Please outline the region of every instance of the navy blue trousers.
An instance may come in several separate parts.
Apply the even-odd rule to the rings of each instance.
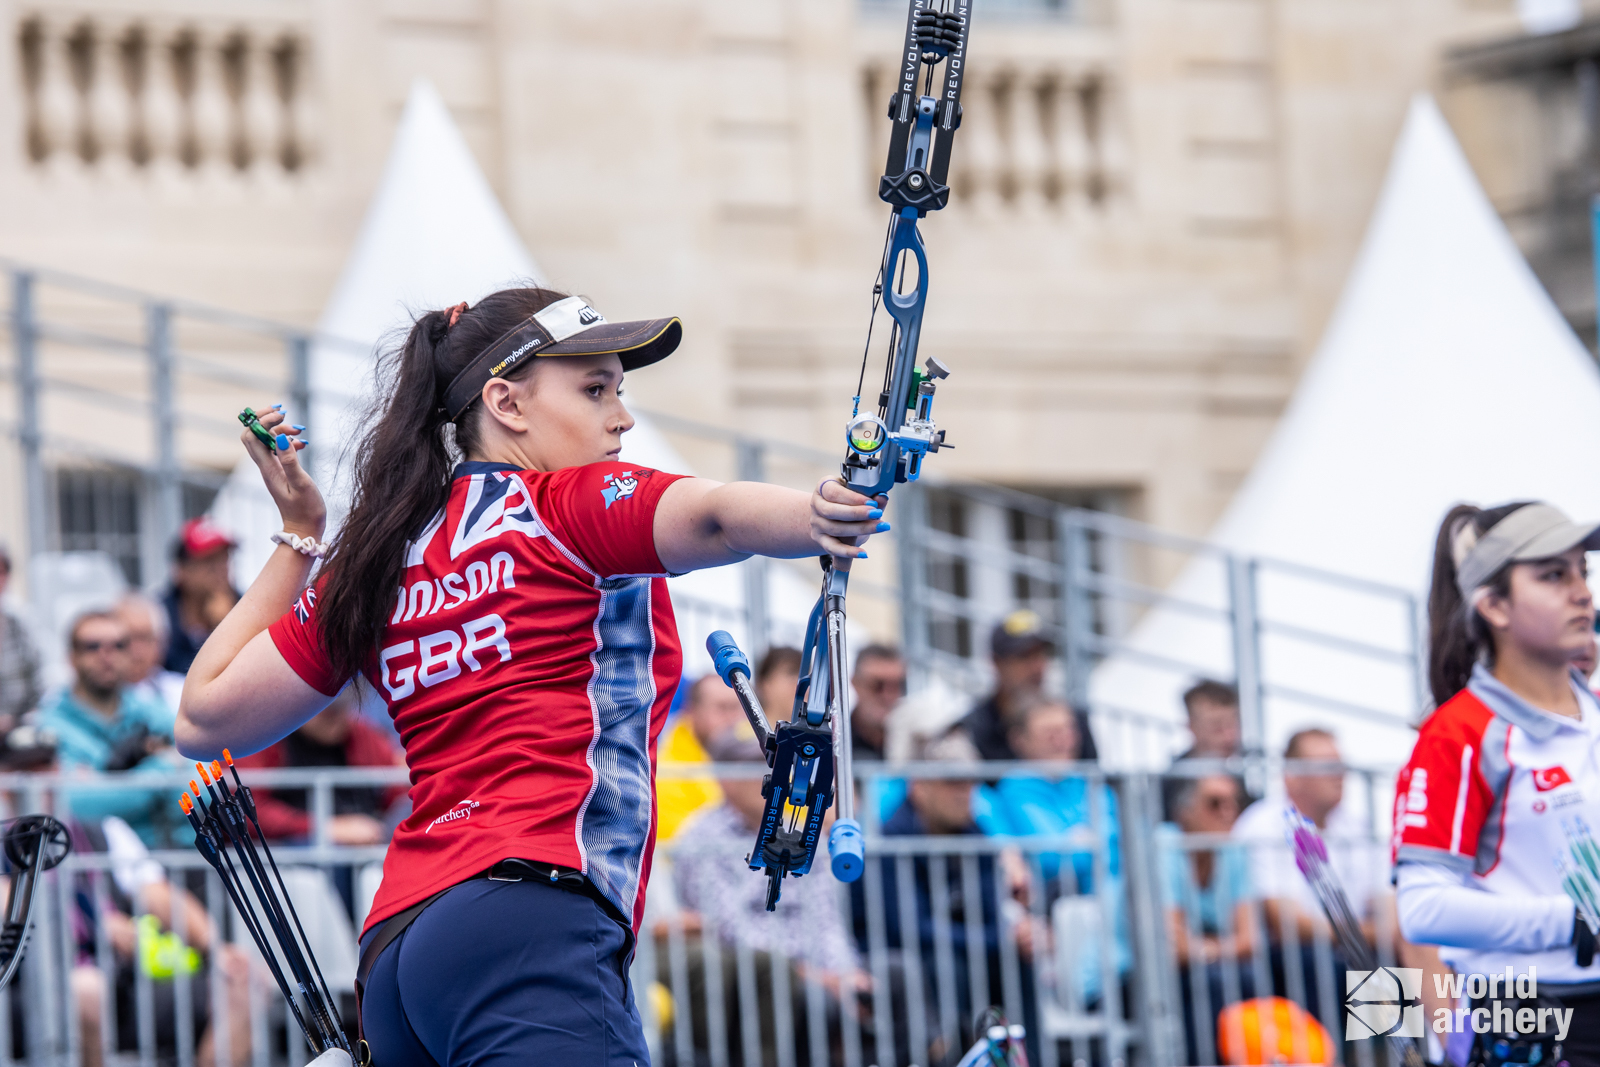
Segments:
[[[376,1067],[459,1067],[507,1064],[592,1064],[607,1067],[649,1067],[649,1056],[626,972],[632,932],[589,897],[538,881],[503,882],[478,879],[459,884],[423,911],[404,933],[382,951],[363,990],[362,1025]]]

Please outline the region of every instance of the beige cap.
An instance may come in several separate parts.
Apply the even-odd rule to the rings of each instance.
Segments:
[[[1542,503],[1524,505],[1505,517],[1480,536],[1459,562],[1457,568],[1457,583],[1463,596],[1469,598],[1474,590],[1488,581],[1508,563],[1544,559],[1562,554],[1580,545],[1589,551],[1600,549],[1600,523],[1575,523],[1556,507]]]

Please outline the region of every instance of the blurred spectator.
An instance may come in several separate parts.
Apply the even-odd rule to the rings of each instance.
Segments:
[[[1072,775],[1057,778],[1035,777],[1007,777],[978,787],[974,799],[975,820],[981,831],[992,836],[1071,835],[1082,841],[1082,848],[1071,853],[1071,873],[1061,871],[1062,857],[1056,853],[1039,856],[1046,880],[1065,879],[1064,893],[1092,892],[1093,849],[1098,838],[1090,820],[1088,780]],[[1067,761],[1079,758],[1075,716],[1064,704],[1037,696],[1025,707],[1010,734],[1010,744],[1020,759]],[[1119,878],[1117,801],[1108,784],[1100,785],[1112,878]]]
[[[691,683],[684,708],[660,745],[660,761],[663,765],[706,763],[711,761],[705,749],[731,729],[746,721],[737,696],[714,671]],[[657,778],[657,836],[662,842],[671,839],[689,815],[701,807],[722,802],[722,790],[711,776],[677,777],[662,775]]]
[[[22,622],[14,615],[0,607],[0,735],[7,731],[20,720],[21,716],[35,709],[42,695],[39,655]],[[4,546],[0,546],[0,595],[4,594],[11,575],[11,559]]]
[[[160,604],[143,593],[128,593],[116,606],[115,613],[126,629],[129,643],[128,652],[129,665],[127,681],[135,691],[158,699],[175,714],[179,707],[185,677],[164,667],[169,637],[167,612]]]
[[[1065,867],[1061,853],[1040,853],[1037,858],[1045,887],[1046,904],[1054,911],[1054,902],[1063,897],[1090,897],[1099,893],[1094,874],[1096,849],[1104,848],[1107,866],[1115,972],[1127,974],[1132,962],[1121,889],[1118,806],[1115,793],[1106,782],[1099,785],[1101,829],[1097,830],[1090,812],[1091,785],[1085,778],[1071,775],[1057,778],[1035,777],[1008,777],[977,787],[973,802],[976,824],[986,834],[997,837],[1068,836],[1074,844]],[[1024,760],[1067,761],[1079,758],[1075,716],[1065,704],[1039,697],[1026,706],[1009,738],[1013,749]],[[1076,946],[1073,960],[1077,986],[1087,1004],[1097,1002],[1103,990],[1098,942]],[[1094,903],[1082,901],[1098,919],[1101,913]]]
[[[1240,793],[1233,777],[1221,774],[1183,780],[1176,798],[1177,824],[1165,823],[1158,829],[1158,848],[1164,904],[1167,910],[1168,936],[1177,961],[1185,1013],[1189,1063],[1199,1063],[1197,1037],[1199,1002],[1192,984],[1197,973],[1206,984],[1208,1016],[1233,997],[1224,995],[1232,989],[1247,999],[1255,995],[1249,959],[1253,950],[1248,861],[1242,846],[1230,843],[1218,848],[1184,849],[1183,834],[1229,834],[1240,813]]]
[[[1176,758],[1180,761],[1192,759],[1223,759],[1242,755],[1242,733],[1237,690],[1232,685],[1209,679],[1203,679],[1183,693],[1188,726],[1193,739],[1191,747]],[[1163,817],[1168,821],[1178,821],[1176,804],[1178,797],[1192,778],[1168,777],[1162,783]],[[1246,801],[1245,782],[1236,776],[1241,808]]]
[[[1412,961],[1416,953],[1399,938],[1392,896],[1385,886],[1390,872],[1387,845],[1374,840],[1363,819],[1343,804],[1344,776],[1342,770],[1311,772],[1285,770],[1282,795],[1259,800],[1246,809],[1232,828],[1232,837],[1248,849],[1251,893],[1263,901],[1266,937],[1278,942],[1271,955],[1276,977],[1288,966],[1298,966],[1312,1003],[1318,993],[1318,972],[1313,936],[1332,936],[1318,899],[1299,870],[1285,838],[1285,799],[1316,825],[1324,838],[1332,867],[1370,944],[1378,944],[1379,909],[1387,913],[1385,926],[1405,966],[1423,966]],[[1342,758],[1332,732],[1311,727],[1293,734],[1285,747],[1284,758],[1342,764]],[[1336,960],[1333,989],[1342,992],[1344,959]],[[1285,943],[1291,936],[1297,951]]]
[[[790,718],[802,667],[802,652],[791,647],[778,646],[769,649],[762,657],[756,671],[755,688],[769,720],[773,724]]]
[[[236,760],[240,768],[381,767],[404,765],[404,756],[385,733],[360,716],[355,685],[349,683],[327,707],[286,738],[256,754]],[[346,786],[333,790],[333,816],[328,829],[334,844],[355,846],[379,844],[390,836],[386,818],[391,808],[407,794],[404,786]],[[305,839],[312,830],[309,790],[253,788],[261,829],[271,839]]]
[[[1344,772],[1286,772],[1283,781],[1285,799],[1319,828],[1328,847],[1331,865],[1341,881],[1357,919],[1365,919],[1370,937],[1372,909],[1388,877],[1387,849],[1380,854],[1363,819],[1343,805]],[[1285,921],[1294,922],[1301,943],[1308,943],[1315,928],[1327,929],[1319,901],[1297,866],[1285,839],[1285,820],[1283,799],[1270,797],[1256,802],[1243,812],[1231,831],[1234,838],[1249,847],[1249,871],[1254,894],[1266,901],[1269,934],[1276,935]],[[1343,763],[1333,733],[1317,727],[1295,732],[1284,750],[1285,759]]]
[[[905,662],[898,649],[883,644],[868,644],[857,654],[851,684],[857,698],[851,714],[851,726],[854,759],[882,760],[885,756],[886,725],[890,715],[905,695],[907,674]]]
[[[76,618],[69,632],[69,656],[75,679],[71,685],[46,697],[41,707],[40,725],[56,735],[60,765],[66,770],[123,771],[138,769],[175,769],[181,765],[171,741],[176,714],[156,699],[130,688],[124,680],[129,674],[129,632],[114,613],[93,610]],[[69,789],[72,810],[81,819],[97,822],[111,815],[124,819],[151,848],[193,839],[176,807],[176,793],[171,787],[159,789],[106,784]]]
[[[165,661],[166,670],[185,674],[205,640],[240,597],[230,582],[230,565],[235,543],[231,537],[208,519],[202,517],[187,521],[182,528],[175,549],[171,585],[164,598],[168,619],[168,645]]]
[[[1018,758],[1009,743],[1009,732],[1023,705],[1043,689],[1046,674],[1055,649],[1044,633],[1042,619],[1030,609],[1011,612],[991,633],[991,653],[996,679],[994,692],[974,708],[962,723],[983,759],[1010,760]],[[1079,710],[1075,715],[1080,743],[1080,758],[1091,761],[1099,757],[1086,714]]]
[[[188,975],[194,1028],[195,1060],[199,1067],[216,1067],[215,1017],[210,976],[212,968],[220,970],[226,997],[229,1061],[235,1067],[251,1062],[249,957],[239,946],[220,940],[204,905],[185,889],[171,884],[127,825],[114,817],[97,825],[75,824],[73,835],[76,850],[111,853],[113,877],[107,880],[107,909],[91,911],[89,893],[78,893],[78,961],[69,974],[69,985],[75,1006],[84,1067],[101,1067],[103,1007],[109,977],[116,1014],[116,1031],[107,1042],[118,1052],[133,1053],[139,1051],[139,1003],[137,971],[147,976],[156,1051],[170,1060],[177,1052],[175,981],[179,975]],[[115,972],[108,976],[98,965],[98,929],[103,924]],[[257,980],[271,981],[263,971]]]
[[[685,911],[677,918],[687,930],[703,929],[720,943],[723,959],[725,1014],[732,1025],[729,1047],[739,1048],[738,1022],[740,1018],[734,947],[745,947],[755,954],[758,1005],[765,1062],[777,1062],[770,968],[775,957],[788,961],[797,1041],[796,1061],[809,1062],[805,980],[814,977],[826,991],[829,1028],[837,1041],[841,994],[855,1011],[855,992],[869,988],[840,910],[830,875],[820,873],[828,858],[821,849],[812,876],[785,879],[780,906],[773,912],[766,911],[767,879],[751,871],[743,857],[748,855],[765,806],[760,775],[721,780],[723,802],[703,808],[689,819],[680,838],[685,844],[672,863],[678,898]],[[711,743],[709,753],[716,763],[748,763],[764,771],[766,760],[748,727],[728,731]],[[704,957],[695,951],[690,962],[691,998],[700,1040],[706,1035]]]
[[[968,911],[976,908],[984,945],[973,954],[985,961],[990,991],[1003,988],[1001,936],[1011,937],[1024,962],[1032,958],[1036,937],[1035,920],[1027,911],[1027,874],[1015,853],[995,854],[976,852],[978,899],[968,896],[964,855],[917,855],[912,862],[916,916],[911,928],[917,931],[920,969],[925,985],[923,993],[929,1004],[938,1002],[935,984],[940,954],[946,951],[963,964],[973,960],[968,949]],[[973,815],[975,779],[912,778],[909,783],[907,801],[884,823],[880,832],[886,837],[977,835],[979,831]],[[901,896],[894,856],[883,857],[878,882],[882,898],[887,947],[900,955],[911,949],[902,942]],[[945,762],[977,762],[980,754],[964,732],[956,730],[921,746],[918,759]],[[966,965],[957,965],[953,974],[957,1017],[963,1020],[960,1038],[964,1047],[974,1039],[967,1026],[983,1006],[972,1002],[972,975]],[[863,952],[867,943],[866,880],[859,880],[851,885],[856,938]],[[1036,1051],[1031,967],[1019,967],[1024,996],[1024,1022],[1030,1035],[1030,1060]],[[927,1050],[912,1050],[915,1063],[942,1060],[951,1050],[940,1046]],[[945,911],[936,924],[933,901],[936,882],[945,898]],[[1002,905],[1006,906],[1006,928],[1002,934]]]
[[[1173,943],[1181,963],[1187,963],[1191,952],[1198,952],[1205,963],[1249,954],[1249,924],[1246,920],[1250,892],[1249,865],[1244,849],[1236,845],[1188,851],[1181,848],[1181,834],[1229,834],[1240,814],[1240,798],[1233,778],[1223,774],[1186,780],[1178,796],[1177,824],[1163,824],[1161,863]]]

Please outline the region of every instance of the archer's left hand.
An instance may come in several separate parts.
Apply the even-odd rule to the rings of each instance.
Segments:
[[[890,525],[882,519],[886,495],[870,498],[848,488],[839,477],[822,480],[811,497],[810,529],[812,538],[823,551],[837,558],[847,559],[866,558],[868,554],[852,540],[864,542],[870,534],[889,531]]]

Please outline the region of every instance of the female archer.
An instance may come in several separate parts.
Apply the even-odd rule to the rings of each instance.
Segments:
[[[358,987],[363,1034],[381,1067],[466,1063],[647,1063],[647,1052],[627,973],[653,855],[655,747],[682,664],[665,577],[750,557],[865,556],[853,540],[888,528],[877,503],[828,480],[812,495],[762,483],[720,484],[619,462],[621,437],[634,423],[620,399],[623,374],[666,358],[682,339],[677,318],[610,324],[578,297],[522,287],[421,316],[381,372],[396,384],[358,447],[351,511],[331,547],[322,545],[325,503],[295,456],[304,443],[277,409],[260,420],[281,446],[274,452],[247,431],[242,438],[279,507],[284,528],[266,568],[200,651],[187,679],[176,731],[180,750],[196,759],[266,747],[310,719],[358,674],[386,701],[406,751],[414,813],[397,829],[362,937]],[[314,557],[326,551],[321,574],[305,588]]]
[[[1488,509],[1459,505],[1446,516],[1438,534],[1430,599],[1430,681],[1436,708],[1422,724],[1410,760],[1399,776],[1395,804],[1397,906],[1402,932],[1409,942],[1441,946],[1441,957],[1463,976],[1469,997],[1458,1009],[1437,1008],[1428,1022],[1464,1064],[1537,1063],[1548,1057],[1578,1067],[1600,1066],[1600,976],[1592,933],[1563,889],[1558,861],[1567,854],[1569,827],[1600,821],[1600,704],[1571,664],[1592,646],[1595,611],[1587,581],[1586,552],[1600,547],[1600,523],[1575,524],[1547,503],[1516,503]],[[1495,1025],[1495,1010],[1529,1025]]]

